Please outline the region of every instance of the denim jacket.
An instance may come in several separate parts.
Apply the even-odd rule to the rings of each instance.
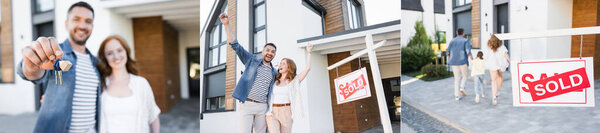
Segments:
[[[59,44],[64,53],[62,60],[69,60],[72,64],[70,71],[64,71],[62,76],[63,80],[63,85],[56,85],[55,73],[54,70],[45,70],[43,77],[37,80],[30,80],[26,79],[21,68],[23,60],[19,63],[17,71],[18,74],[22,79],[33,82],[35,84],[40,84],[45,85],[43,90],[45,96],[44,101],[41,106],[34,131],[36,133],[40,132],[49,133],[64,133],[68,132],[71,120],[73,96],[75,87],[75,82],[77,59],[75,54],[68,40],[65,40],[63,43]],[[100,96],[101,92],[100,83],[98,85],[96,107],[96,131],[100,122],[99,118],[100,114]],[[92,60],[92,64],[95,68],[99,60],[90,53],[90,52],[86,47],[86,52],[88,52]],[[95,72],[100,80],[100,72],[96,69]]]
[[[251,89],[257,74],[257,71],[259,64],[263,63],[263,58],[257,57],[256,55],[252,54],[247,51],[239,44],[237,40],[233,40],[235,41],[228,43],[236,53],[238,57],[245,66],[245,70],[237,84],[232,94],[233,97],[243,103],[245,102],[248,96],[250,89]],[[274,80],[272,80],[269,86],[269,90],[267,96],[269,100],[270,98],[273,87]],[[272,72],[274,78],[277,74],[276,69],[272,67]],[[271,66],[273,64],[268,64]]]
[[[456,38],[451,41],[447,49],[448,54],[450,57],[447,62],[450,65],[461,65],[468,64],[468,58],[471,54],[471,48],[472,48],[471,44],[468,39],[461,36],[457,36]]]

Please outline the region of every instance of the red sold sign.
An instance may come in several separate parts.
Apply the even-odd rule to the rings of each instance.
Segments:
[[[574,91],[583,91],[584,87],[585,88],[591,87],[584,68],[580,68],[575,70],[559,74],[553,76],[548,78],[544,78],[544,76],[540,76],[541,79],[536,81],[531,82],[526,80],[534,77],[530,74],[526,74],[522,76],[522,81],[528,85],[522,88],[525,92],[530,92],[533,101],[536,101]],[[530,90],[529,88],[533,88],[535,90]]]
[[[363,68],[342,76],[334,80],[335,84],[336,96],[338,104],[340,104],[360,99],[368,97],[370,97],[370,89],[367,75],[366,68]]]
[[[583,58],[574,58],[552,59],[528,61],[515,61],[511,62],[511,73],[513,97],[513,106],[549,106],[572,107],[595,107],[594,84],[593,79],[594,75],[593,71],[593,57],[585,57]]]

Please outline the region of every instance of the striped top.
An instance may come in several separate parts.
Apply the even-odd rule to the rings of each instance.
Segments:
[[[268,102],[267,101],[267,97],[269,89],[270,86],[274,78],[272,74],[271,67],[266,65],[265,64],[261,62],[258,67],[257,70],[257,74],[253,83],[252,87],[249,92],[248,98],[264,103]]]
[[[96,116],[96,108],[97,92],[99,80],[92,64],[91,57],[87,54],[82,54],[77,52],[73,52],[77,55],[77,62],[75,67],[76,73],[75,89],[74,90],[72,111],[71,124],[69,130],[70,133],[77,132],[95,132]]]

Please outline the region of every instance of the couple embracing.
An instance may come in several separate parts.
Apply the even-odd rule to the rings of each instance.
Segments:
[[[245,70],[234,90],[232,96],[241,102],[239,110],[239,133],[250,133],[253,129],[255,133],[265,133],[268,127],[269,133],[289,133],[292,129],[293,118],[303,117],[302,98],[300,94],[300,84],[305,78],[310,70],[310,53],[313,45],[308,45],[306,49],[306,68],[300,73],[296,73],[296,66],[293,60],[288,58],[283,58],[280,62],[278,68],[274,68],[271,62],[275,56],[278,48],[272,43],[267,43],[262,51],[262,57],[259,57],[246,51],[238,42],[230,30],[227,14],[223,13],[219,17],[226,29],[228,42],[235,52],[238,57],[245,66]]]
[[[60,44],[52,37],[41,37],[23,49],[23,59],[19,65],[17,70],[20,77],[36,84],[42,85],[44,93],[40,101],[41,105],[34,132],[54,133],[77,132],[87,133],[104,132],[159,132],[160,123],[158,117],[161,112],[155,102],[153,93],[149,83],[145,78],[137,75],[136,63],[131,57],[131,50],[124,39],[116,35],[107,37],[102,43],[98,52],[98,58],[92,55],[86,47],[86,42],[92,33],[94,17],[94,10],[87,2],[77,2],[68,9],[65,24],[66,29],[69,33],[69,37]],[[57,67],[56,62],[69,62],[73,65],[68,70],[63,67]]]

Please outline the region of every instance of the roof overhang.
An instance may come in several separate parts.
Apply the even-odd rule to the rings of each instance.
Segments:
[[[162,18],[177,29],[180,30],[189,30],[193,29],[200,30],[200,18],[199,14],[200,10],[200,2],[197,0],[155,0],[139,1],[117,0],[111,0],[109,1],[101,1],[101,5],[106,8],[113,10],[115,13],[120,14],[128,18],[135,18],[157,16],[162,16]]]
[[[386,40],[387,42],[381,47],[376,50],[376,54],[379,64],[400,63],[400,51],[401,47],[400,43],[401,35],[400,28],[401,30],[400,20],[396,20],[384,23],[340,32],[319,36],[297,40],[298,47],[304,48],[310,42],[313,46],[313,51],[323,55],[342,52],[349,52],[352,54],[358,53],[357,52],[366,48],[365,36],[371,33],[373,40],[373,45],[381,41]],[[366,54],[360,57],[365,61],[369,61]]]

